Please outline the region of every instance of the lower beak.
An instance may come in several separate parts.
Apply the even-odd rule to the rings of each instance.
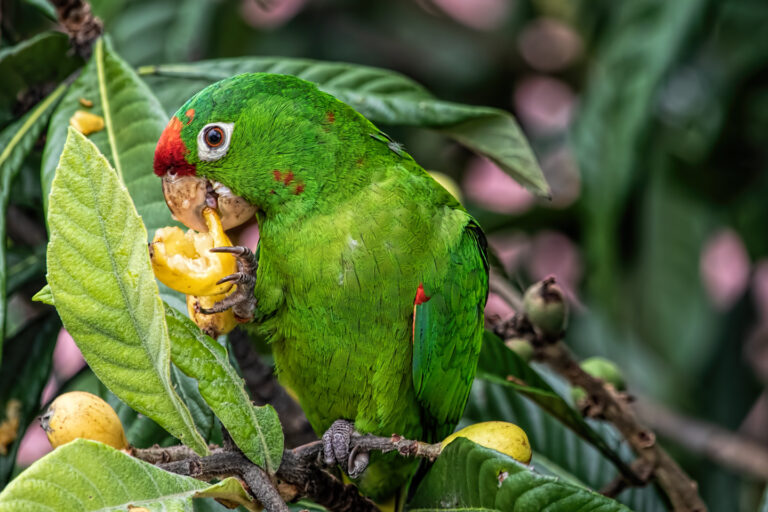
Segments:
[[[240,225],[251,219],[254,215],[256,208],[241,197],[233,194],[228,188],[217,182],[212,182],[204,178],[193,176],[170,177],[166,175],[162,179],[162,188],[166,203],[171,211],[174,219],[180,221],[186,226],[199,232],[208,232],[207,226],[202,215],[203,208],[207,206],[216,209],[220,216],[223,229],[227,230]]]

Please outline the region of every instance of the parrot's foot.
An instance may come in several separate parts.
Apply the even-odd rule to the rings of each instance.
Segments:
[[[254,292],[258,263],[254,254],[249,248],[241,246],[231,246],[229,247],[218,247],[210,249],[211,252],[228,253],[233,254],[237,259],[238,272],[229,275],[219,280],[217,284],[231,282],[236,285],[236,290],[220,301],[215,303],[211,308],[201,308],[200,311],[205,314],[213,314],[232,308],[234,315],[241,321],[252,321],[256,303]]]
[[[326,465],[330,466],[338,464],[351,478],[356,478],[368,467],[369,455],[367,451],[361,451],[356,448],[350,449],[351,439],[361,435],[355,431],[353,423],[342,419],[335,421],[327,431],[322,435],[323,449],[323,460]]]

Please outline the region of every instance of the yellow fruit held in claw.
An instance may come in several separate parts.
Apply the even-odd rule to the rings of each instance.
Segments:
[[[100,442],[121,450],[129,447],[120,419],[110,405],[100,398],[87,392],[75,391],[62,394],[57,397],[41,417],[41,424],[53,448],[56,448],[78,438],[93,440]]]
[[[209,233],[200,233],[190,230],[185,233],[178,227],[166,227],[158,229],[150,246],[150,255],[155,276],[168,287],[188,295],[201,296],[222,295],[230,291],[233,286],[230,282],[216,284],[220,279],[237,271],[236,259],[232,254],[209,252],[212,247],[232,246],[231,242],[223,230],[218,214],[212,208],[204,208],[203,216],[209,229]]]
[[[215,339],[220,335],[230,333],[239,323],[234,314],[231,308],[222,312],[211,314],[205,314],[200,311],[200,308],[209,309],[216,303],[225,298],[227,294],[222,295],[204,296],[198,296],[188,295],[186,300],[189,316],[199,328],[209,336]]]
[[[532,456],[532,450],[526,434],[520,427],[512,423],[497,421],[491,421],[471,425],[452,434],[443,440],[441,444],[443,449],[454,440],[459,437],[464,437],[484,447],[493,449],[507,455],[524,464],[528,464]]]

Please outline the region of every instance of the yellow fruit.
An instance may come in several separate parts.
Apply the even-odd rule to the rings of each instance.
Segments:
[[[189,316],[201,330],[214,339],[222,334],[226,334],[233,330],[239,323],[234,314],[231,308],[222,312],[211,314],[205,314],[200,311],[200,308],[210,309],[217,302],[225,298],[227,294],[222,295],[204,296],[198,296],[188,295],[186,300]]]
[[[113,409],[102,399],[92,394],[85,392],[76,391],[66,393],[57,397],[41,417],[41,424],[53,448],[63,445],[77,438],[88,439],[103,443],[118,449],[127,449],[129,445],[126,439],[121,421]]]
[[[95,132],[101,131],[104,127],[104,120],[101,116],[78,109],[70,119],[70,125],[80,132],[84,135],[88,135]]]
[[[158,229],[150,246],[150,255],[155,276],[166,285],[175,290],[189,295],[200,296],[222,295],[230,291],[233,286],[230,282],[215,284],[222,278],[237,271],[236,259],[232,254],[209,252],[212,247],[232,246],[231,242],[224,232],[217,212],[210,208],[204,208],[203,215],[209,230],[208,233],[200,233],[190,230],[185,233],[177,227],[166,227]]]
[[[459,437],[464,437],[482,446],[493,449],[507,455],[524,464],[528,464],[532,456],[532,450],[526,434],[520,427],[512,423],[497,421],[491,421],[471,425],[452,434],[442,441],[442,450],[454,440]]]

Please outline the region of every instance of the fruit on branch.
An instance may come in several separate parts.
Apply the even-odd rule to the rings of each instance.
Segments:
[[[230,254],[209,252],[211,248],[233,245],[224,232],[218,215],[214,209],[205,208],[202,213],[208,228],[208,233],[199,233],[189,229],[185,234],[179,227],[171,226],[158,229],[150,246],[150,255],[155,276],[163,283],[174,290],[190,295],[205,296],[226,294],[234,286],[229,282],[217,284],[220,279],[237,271],[236,258]]]
[[[533,285],[526,290],[523,299],[523,308],[526,316],[537,333],[547,338],[556,338],[561,336],[567,324],[568,308],[562,290],[556,283],[554,277],[549,277]]]
[[[618,391],[622,391],[626,390],[626,383],[621,369],[614,362],[602,357],[593,357],[583,361],[580,365],[584,371],[594,377],[598,378],[611,385]],[[571,389],[571,395],[575,403],[578,403],[586,397],[586,391],[580,387],[576,387]]]
[[[484,447],[493,449],[507,455],[524,464],[529,464],[532,457],[531,446],[524,430],[514,424],[500,421],[490,421],[470,425],[450,435],[442,441],[442,449],[459,437],[466,438]]]
[[[514,352],[527,363],[532,360],[534,353],[533,347],[529,341],[523,338],[509,338],[504,342],[507,347]]]
[[[121,421],[110,405],[101,398],[90,393],[79,391],[75,391],[62,394],[54,400],[41,417],[40,421],[52,447],[56,448],[78,438],[94,440],[122,450],[130,447],[126,438]]]

